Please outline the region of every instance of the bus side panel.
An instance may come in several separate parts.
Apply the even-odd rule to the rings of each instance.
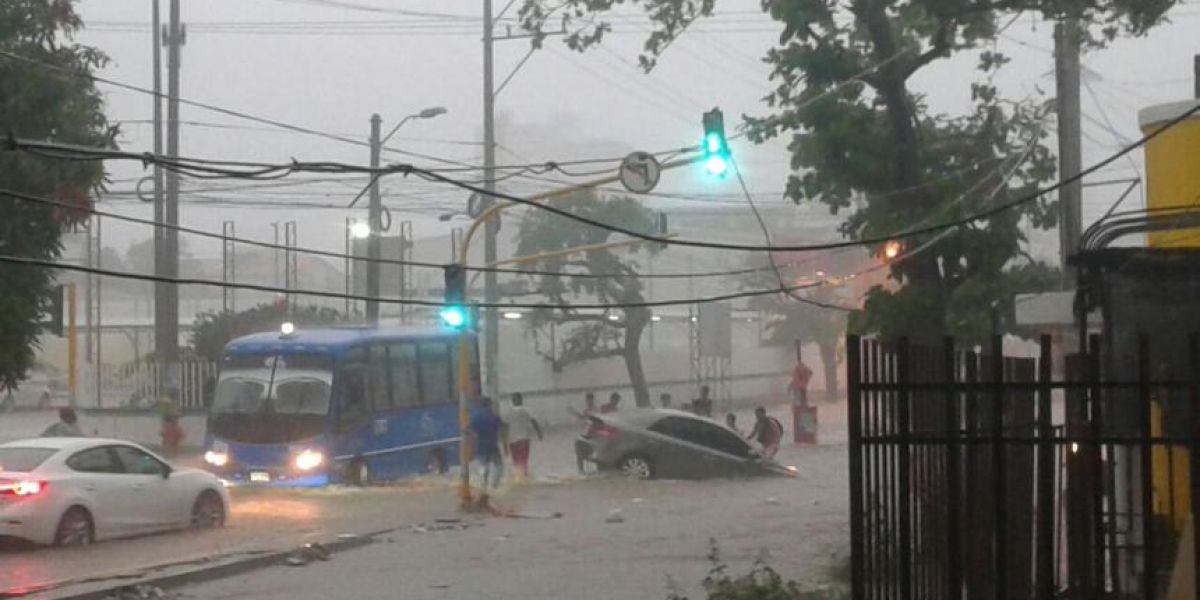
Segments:
[[[457,406],[450,404],[440,404],[377,414],[372,418],[371,439],[367,446],[369,450],[368,464],[377,479],[393,479],[426,472],[432,457],[444,460],[447,466],[456,464],[460,438],[457,420]]]

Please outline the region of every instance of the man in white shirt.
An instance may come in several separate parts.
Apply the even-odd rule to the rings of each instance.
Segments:
[[[511,408],[505,420],[508,426],[509,447],[514,467],[520,477],[528,478],[528,461],[532,436],[536,433],[539,441],[543,440],[543,432],[540,425],[523,404],[523,395],[519,392],[514,392],[511,397]]]

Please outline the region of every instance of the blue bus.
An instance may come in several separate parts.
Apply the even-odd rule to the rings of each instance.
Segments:
[[[457,332],[442,328],[337,328],[254,334],[232,340],[225,349],[208,418],[204,458],[208,468],[231,485],[321,486],[332,482],[364,485],[424,472],[443,472],[458,462],[461,437],[458,423]],[[472,335],[469,352],[473,394],[479,391],[478,352]]]

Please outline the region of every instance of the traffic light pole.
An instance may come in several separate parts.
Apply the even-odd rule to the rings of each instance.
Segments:
[[[380,267],[382,226],[382,204],[379,186],[378,176],[373,175],[370,182],[368,219],[370,234],[367,240],[367,253],[369,261],[366,268],[366,294],[369,298],[366,303],[366,319],[368,324],[377,326],[379,319],[379,305],[378,300],[380,288],[381,265]],[[378,169],[382,145],[380,136],[381,116],[374,113],[370,119],[370,162],[372,169]]]
[[[457,341],[457,383],[459,407],[459,423],[462,440],[460,444],[460,484],[459,489],[460,507],[464,510],[469,510],[471,501],[469,461],[471,457],[471,450],[466,443],[468,429],[470,424],[469,405],[472,392],[469,359],[470,334],[468,325],[460,330]],[[455,265],[465,267],[468,263],[470,243],[480,226],[489,224],[503,211],[526,203],[510,202],[493,204],[476,218],[463,236]],[[619,171],[618,174],[589,181],[579,184],[530,196],[526,199],[531,202],[549,202],[579,192],[620,181]],[[703,154],[662,164],[662,171],[694,164],[705,159]],[[505,264],[540,260],[557,255],[553,252],[506,260]],[[645,242],[642,240],[630,240],[598,245],[604,247],[610,247]],[[588,246],[561,250],[557,253],[570,253],[585,250]],[[464,288],[464,301],[469,301],[469,285]]]

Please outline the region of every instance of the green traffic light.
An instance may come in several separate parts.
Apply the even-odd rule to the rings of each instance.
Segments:
[[[447,306],[440,311],[439,315],[445,325],[451,328],[457,329],[463,327],[466,322],[466,313],[462,307],[454,306]]]
[[[711,174],[715,176],[723,176],[728,170],[728,161],[722,155],[712,155],[705,160],[705,169]]]

